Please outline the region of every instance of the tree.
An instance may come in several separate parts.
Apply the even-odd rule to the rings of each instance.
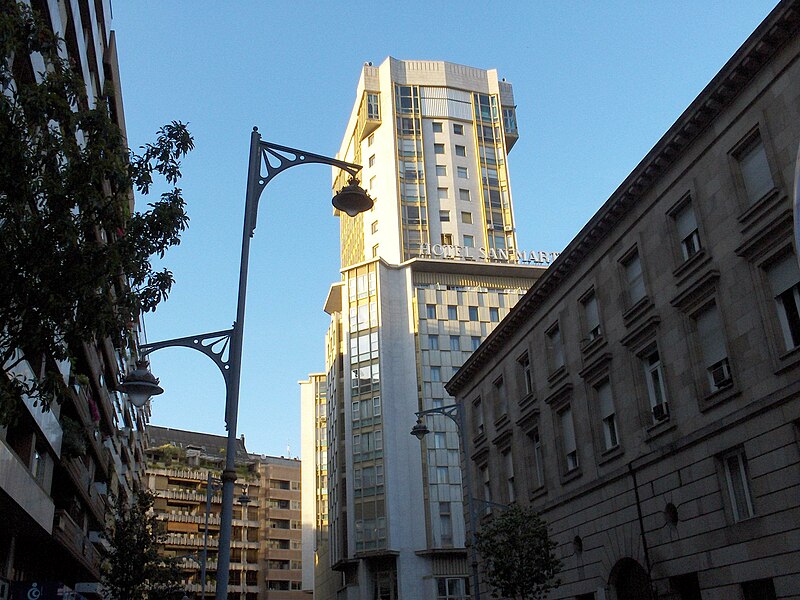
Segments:
[[[11,422],[24,394],[46,409],[67,394],[61,369],[69,362],[75,378],[87,377],[79,359],[83,346],[110,339],[117,349],[133,345],[131,329],[142,311],[152,311],[168,294],[174,281],[170,270],[155,271],[150,259],[154,254],[162,257],[168,248],[178,244],[188,221],[180,188],[174,187],[181,175],[181,159],[195,144],[185,125],[177,120],[159,129],[155,142],[141,147],[139,153],[129,151],[113,117],[114,104],[110,89],[90,103],[79,69],[58,53],[62,43],[23,2],[0,0],[0,282],[0,362],[8,377],[0,377],[0,425]],[[133,211],[133,193],[149,194],[156,173],[165,179],[168,189],[142,213]],[[30,56],[41,56],[47,68],[42,73],[33,72]]]
[[[180,571],[174,559],[169,559],[160,555],[159,549],[165,535],[155,515],[151,510],[153,503],[153,495],[146,491],[138,491],[131,504],[117,503],[113,527],[109,537],[111,549],[104,564],[103,581],[106,597],[110,600],[175,600],[182,592]]]
[[[546,598],[548,591],[560,584],[557,576],[561,568],[561,562],[555,554],[556,543],[549,538],[546,524],[535,510],[514,505],[480,528],[476,536],[476,547],[482,559],[485,579],[493,589],[492,597],[519,600],[536,600]]]

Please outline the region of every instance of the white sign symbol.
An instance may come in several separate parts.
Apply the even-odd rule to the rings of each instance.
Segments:
[[[27,596],[28,600],[38,600],[41,595],[41,590],[37,588],[38,584],[33,582],[31,589],[28,590]]]

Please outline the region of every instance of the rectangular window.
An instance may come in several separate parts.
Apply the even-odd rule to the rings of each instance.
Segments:
[[[480,396],[473,401],[473,408],[474,416],[473,420],[474,426],[474,435],[477,436],[484,434],[484,423],[482,402]]]
[[[442,245],[449,246],[453,245],[453,238],[451,233],[442,233],[441,236],[441,241]]]
[[[457,307],[456,305],[448,305],[447,309],[448,311],[448,320],[458,320]]]
[[[448,197],[448,188],[444,187],[441,187],[437,188],[437,194],[439,199],[447,199]]]
[[[442,540],[443,543],[452,543],[452,538],[453,534],[451,512],[451,506],[450,502],[439,502],[439,513],[441,530]]]
[[[379,252],[379,244],[374,244],[376,245],[372,246],[372,256],[373,258],[378,256]]]
[[[533,386],[531,366],[529,355],[527,353],[521,357],[518,362],[521,373],[523,398],[533,394]]]
[[[471,201],[470,194],[470,190],[468,189],[460,188],[459,191],[459,198],[461,201],[465,201],[467,202]]]
[[[374,134],[370,134],[368,137],[368,147],[372,146],[372,145],[374,141]]]
[[[472,351],[476,351],[479,346],[481,342],[481,338],[478,336],[471,336],[471,347]]]
[[[677,210],[673,216],[678,237],[680,241],[682,255],[684,260],[687,260],[693,256],[700,250],[701,246],[695,212],[691,202],[687,202]]]
[[[434,432],[434,449],[446,449],[446,432]]]
[[[436,484],[449,484],[449,468],[446,466],[436,466]]]
[[[446,176],[447,174],[447,170],[446,165],[436,165],[436,175],[439,176]]]
[[[537,488],[541,487],[545,484],[543,468],[544,469],[542,446],[538,428],[536,428],[527,434],[532,447],[533,457],[534,482]]]
[[[460,336],[455,335],[451,335],[450,338],[450,350],[453,351],[459,351],[461,350],[460,343]]]
[[[793,254],[789,254],[767,268],[767,274],[775,303],[786,350],[790,350],[800,346],[800,272],[796,258]]]
[[[468,309],[469,320],[472,321],[478,321],[478,307],[476,306],[469,306]]]
[[[741,583],[742,594],[743,600],[777,600],[776,590],[772,578],[767,578],[763,579],[753,580]]]
[[[458,168],[457,166],[457,176],[458,178],[467,179],[469,178],[468,171],[467,167],[463,167],[459,166]]]
[[[610,383],[607,379],[595,388],[599,409],[599,413],[602,424],[605,449],[607,450],[618,446],[618,439],[616,417]]]
[[[495,380],[493,384],[494,388],[493,392],[494,406],[494,419],[496,421],[507,414],[507,398],[506,396],[503,377],[501,376]]]
[[[740,521],[755,516],[752,503],[748,478],[747,463],[743,450],[739,449],[723,456],[723,463],[728,493],[733,515],[735,521]]]
[[[463,125],[461,124],[453,124],[453,133],[456,135],[463,135],[464,131]]]
[[[562,451],[564,459],[564,466],[567,473],[579,467],[579,462],[571,407],[567,407],[559,413],[562,441]]]
[[[367,118],[371,120],[379,120],[380,118],[379,109],[378,94],[367,94]]]
[[[665,420],[669,418],[669,413],[667,399],[664,387],[664,378],[659,353],[657,349],[653,349],[645,354],[642,359],[645,375],[650,407],[654,422]]]
[[[471,212],[463,211],[461,213],[461,219],[462,223],[467,224],[471,224],[473,223],[472,214]]]
[[[463,245],[466,247],[470,248],[474,248],[474,236],[465,234],[463,237]]]
[[[434,133],[441,133],[443,130],[443,126],[442,122],[438,122],[434,121],[433,123],[432,121],[432,129]]]
[[[586,329],[587,342],[588,340],[590,342],[601,336],[601,331],[597,299],[593,290],[589,295],[582,300]]]
[[[625,271],[629,304],[633,305],[646,296],[646,294],[641,262],[638,253],[634,253],[623,261],[623,266]]]
[[[461,145],[455,145],[455,152],[456,156],[465,157],[466,155],[466,150],[465,146]]]
[[[437,154],[443,155],[445,152],[445,145],[441,143],[438,143],[434,144],[434,153]]]
[[[551,372],[554,372],[561,368],[565,365],[565,361],[559,325],[557,323],[546,332],[546,342]]]
[[[761,138],[757,135],[736,155],[738,162],[747,197],[748,203],[752,205],[763,197],[775,187],[770,170],[766,153]]]
[[[695,317],[697,338],[701,349],[703,364],[706,370],[711,391],[714,392],[732,384],[731,374],[719,312],[715,304],[711,304]]]
[[[450,211],[448,210],[441,210],[439,211],[440,221],[443,222],[449,222],[450,220]]]
[[[441,376],[441,368],[437,366],[430,368],[431,380],[433,382],[440,382],[442,381]]]
[[[439,336],[437,335],[430,335],[428,336],[429,344],[429,349],[432,350],[438,350],[440,349],[439,344]]]
[[[498,322],[499,320],[499,309],[496,307],[490,307],[489,310],[489,316],[490,322]]]
[[[507,504],[515,503],[516,497],[514,474],[513,456],[510,449],[503,453],[503,461],[505,470],[507,495]]]
[[[436,305],[434,304],[426,304],[426,315],[428,319],[435,319],[437,318],[436,313]]]
[[[376,220],[377,221],[373,221],[371,225],[371,230],[372,234],[374,234],[378,232],[378,221]]]
[[[374,154],[369,157],[368,162],[369,167],[373,167],[375,163],[375,156]]]
[[[483,489],[483,498],[485,502],[485,508],[484,512],[487,514],[491,512],[492,493],[491,488],[491,482],[489,473],[488,466],[483,466],[480,470],[481,477]]]

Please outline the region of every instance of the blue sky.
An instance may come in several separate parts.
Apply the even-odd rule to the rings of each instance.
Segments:
[[[265,140],[329,156],[338,150],[363,62],[379,64],[389,55],[402,59],[444,60],[486,69],[494,68],[514,86],[520,137],[508,160],[520,247],[560,252],[776,4],[773,0],[624,2],[618,1],[390,2],[153,1],[113,3],[129,144],[135,148],[151,140],[159,126],[174,119],[188,122],[197,148],[184,162],[182,183],[191,223],[180,244],[163,261],[177,280],[169,300],[145,320],[149,342],[230,328],[235,315],[249,135],[257,125]],[[251,254],[239,422],[249,450],[272,455],[300,455],[299,380],[324,369],[324,335],[330,320],[321,309],[331,283],[339,280],[338,225],[330,206],[330,169],[309,164],[282,173],[263,192]],[[153,402],[152,424],[223,434],[224,383],[212,361],[189,349],[165,349],[151,355],[152,369],[167,391]]]

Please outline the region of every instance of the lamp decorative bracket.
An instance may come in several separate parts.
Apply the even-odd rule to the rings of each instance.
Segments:
[[[231,329],[172,339],[141,345],[139,349],[141,357],[146,356],[152,352],[166,347],[185,347],[194,349],[206,355],[216,364],[223,376],[227,388],[231,372],[230,358],[229,354],[230,344],[235,328]]]
[[[461,404],[453,404],[446,406],[424,410],[415,413],[418,418],[421,418],[428,415],[442,415],[447,417],[454,421],[457,425],[461,426],[460,417]]]

